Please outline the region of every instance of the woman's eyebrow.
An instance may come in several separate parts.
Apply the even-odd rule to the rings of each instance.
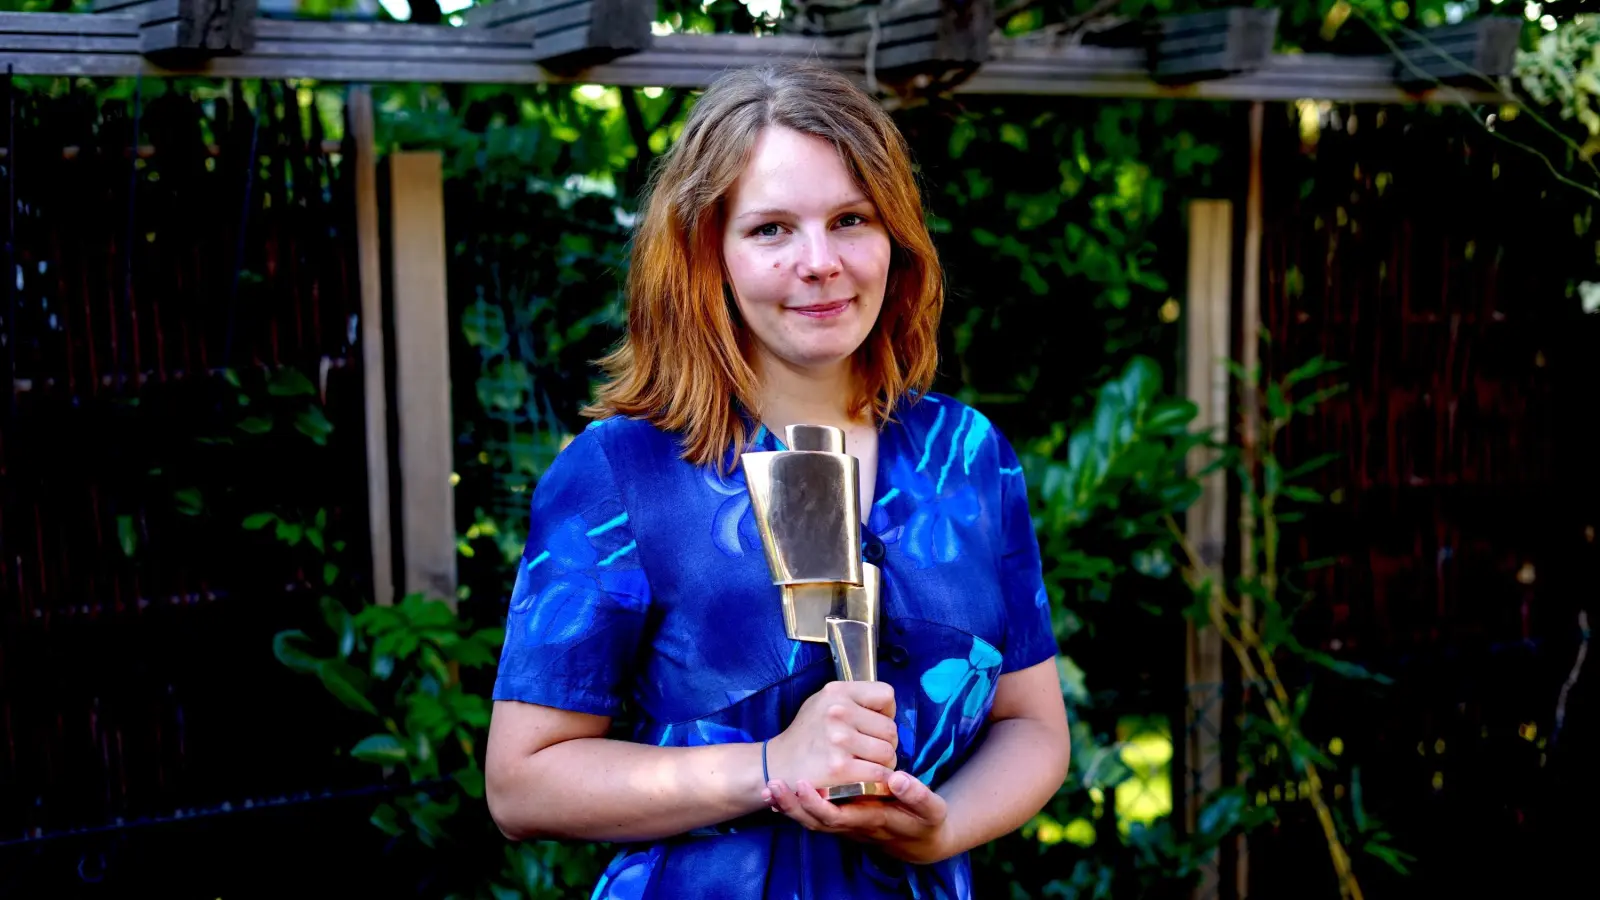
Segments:
[[[795,215],[792,211],[781,208],[761,208],[743,212],[735,216],[736,220],[759,217],[763,218],[772,217],[778,218],[785,217],[791,217]],[[869,199],[864,196],[859,196],[836,205],[832,211],[836,212],[850,207],[868,203]]]

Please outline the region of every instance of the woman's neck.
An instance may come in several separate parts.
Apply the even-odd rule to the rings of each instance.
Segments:
[[[848,360],[824,370],[798,368],[766,357],[758,362],[758,374],[762,386],[760,400],[761,417],[764,423],[782,437],[787,426],[793,424],[829,425],[848,430],[866,423],[853,420],[848,413],[854,390],[854,373]]]

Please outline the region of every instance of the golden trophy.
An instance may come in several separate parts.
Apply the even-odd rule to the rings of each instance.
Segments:
[[[742,460],[749,495],[774,585],[779,587],[786,632],[791,639],[829,644],[839,681],[876,681],[881,584],[880,570],[861,559],[861,513],[859,461],[845,452],[844,431],[831,426],[792,425],[787,428],[787,450],[743,453]],[[893,797],[888,785],[881,782],[857,782],[818,788],[824,798],[837,801],[860,797]]]

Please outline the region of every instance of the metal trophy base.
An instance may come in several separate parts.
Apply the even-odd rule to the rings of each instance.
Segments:
[[[817,789],[823,799],[835,802],[841,802],[864,797],[890,799],[895,799],[891,788],[885,782],[854,782]]]

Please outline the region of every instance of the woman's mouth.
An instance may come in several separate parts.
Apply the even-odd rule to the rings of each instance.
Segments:
[[[850,305],[851,299],[841,300],[790,308],[794,312],[808,317],[822,319],[835,317],[843,313]]]

